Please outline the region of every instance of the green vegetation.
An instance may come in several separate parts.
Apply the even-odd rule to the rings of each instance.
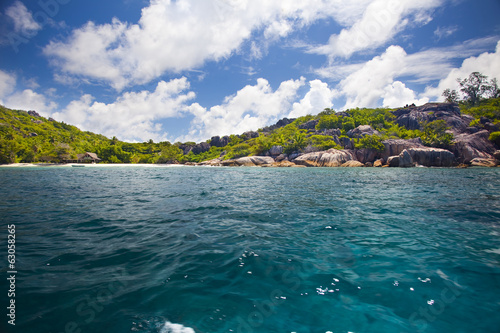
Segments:
[[[407,139],[420,137],[425,145],[434,147],[451,148],[453,138],[445,121],[441,120],[421,124],[422,130],[410,130],[395,123],[394,110],[381,108],[373,109],[353,109],[337,113],[330,109],[326,109],[315,116],[310,115],[296,119],[288,125],[271,130],[262,129],[250,135],[233,135],[224,138],[227,145],[223,147],[210,146],[209,142],[197,145],[193,142],[179,143],[162,142],[156,143],[151,140],[140,143],[131,143],[123,142],[114,137],[110,139],[105,136],[79,130],[74,126],[41,117],[22,111],[15,111],[0,107],[0,164],[20,162],[60,162],[76,159],[77,155],[87,152],[94,152],[106,163],[196,163],[217,158],[228,159],[254,155],[265,155],[274,147],[279,146],[275,151],[282,151],[287,154],[297,153],[314,150],[344,149],[340,144],[350,140],[356,149],[371,149],[380,151],[384,149],[383,140],[400,138]],[[485,127],[500,125],[500,98],[481,99],[476,105],[464,102],[460,103],[461,112],[475,117],[471,126]],[[370,125],[378,134],[352,139],[347,136],[348,132],[361,125]],[[493,132],[490,136],[491,141],[500,146],[500,132]],[[303,128],[311,128],[310,121],[317,125],[312,130]]]

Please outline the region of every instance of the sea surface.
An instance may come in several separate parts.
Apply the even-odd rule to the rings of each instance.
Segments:
[[[193,333],[242,332],[356,332],[500,332],[500,169],[449,169],[427,168],[398,169],[354,168],[239,168],[116,166],[81,167],[0,168],[0,300],[0,331],[25,333],[98,332]],[[7,258],[8,225],[14,224],[16,237],[15,326],[8,324],[9,288]]]

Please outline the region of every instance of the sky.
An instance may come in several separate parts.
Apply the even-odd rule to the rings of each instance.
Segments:
[[[42,115],[77,126],[81,129],[132,142],[156,141],[184,142],[189,141],[202,142],[216,135],[238,134],[267,126],[284,117],[293,118],[318,113],[328,107],[338,111],[359,107],[399,107],[414,103],[418,105],[443,100],[442,91],[447,88],[458,89],[458,80],[477,70],[491,78],[500,78],[500,0],[149,0],[31,0],[0,0],[0,104],[12,109],[35,110]]]

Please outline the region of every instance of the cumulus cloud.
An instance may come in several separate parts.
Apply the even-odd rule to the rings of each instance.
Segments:
[[[416,93],[412,90],[406,87],[404,83],[400,81],[396,81],[389,85],[384,88],[383,101],[382,105],[386,107],[394,108],[398,107],[402,107],[403,105],[410,104],[421,105],[429,102],[429,99],[425,97],[420,99],[416,97]]]
[[[288,113],[294,100],[296,100],[298,89],[305,85],[305,79],[283,81],[278,88],[274,92],[267,80],[260,77],[255,85],[248,85],[241,89],[234,95],[226,97],[223,103],[207,109],[197,104],[190,105],[190,111],[195,117],[192,122],[189,134],[177,139],[181,141],[191,140],[194,141],[201,141],[216,135],[241,134],[246,131],[255,130],[279,119]]]
[[[70,102],[63,111],[51,114],[55,119],[78,125],[80,128],[109,136],[117,136],[126,141],[145,141],[151,139],[158,141],[167,140],[168,133],[163,130],[160,120],[180,116],[188,110],[189,101],[195,98],[195,92],[187,91],[190,87],[189,82],[184,78],[174,79],[168,82],[160,81],[154,91],[126,92],[119,96],[115,102],[107,104],[95,101],[91,95],[83,95],[80,100]]]
[[[363,50],[376,48],[384,45],[406,26],[412,22],[416,24],[427,24],[431,18],[428,12],[439,6],[443,0],[423,0],[419,1],[409,0],[376,0],[369,3],[364,12],[362,17],[351,25],[341,31],[339,34],[331,35],[328,44],[311,48],[309,52],[327,55],[332,59],[339,57],[349,58],[352,54]]]
[[[357,0],[347,1],[331,0],[291,1],[269,0],[181,0],[177,1],[165,0],[153,0],[147,7],[143,8],[140,20],[135,24],[114,19],[106,24],[97,24],[90,22],[72,32],[67,39],[51,41],[44,49],[44,54],[51,58],[53,64],[59,71],[59,75],[70,75],[80,78],[86,78],[109,84],[117,90],[121,90],[132,84],[143,84],[156,78],[167,72],[178,73],[196,68],[209,61],[217,61],[228,58],[236,52],[240,52],[244,43],[248,41],[252,58],[260,58],[270,43],[278,39],[288,36],[291,32],[322,19],[330,17],[343,25],[366,28],[369,24],[362,23],[374,17],[384,5],[386,0]],[[412,1],[406,0],[403,5],[398,5],[400,1],[394,1],[396,14],[388,17],[391,26],[377,37],[377,44],[390,37],[407,13],[430,8],[440,0],[420,0],[416,6]],[[344,44],[349,36],[339,38]]]
[[[367,107],[373,107],[380,104],[380,100],[386,93],[385,89],[394,83],[394,79],[404,65],[404,60],[406,56],[404,49],[398,46],[390,46],[382,55],[375,57],[366,63],[360,68],[341,81],[339,85],[341,93],[345,95],[347,99],[346,104],[344,108]]]
[[[318,113],[326,108],[331,108],[333,105],[332,99],[339,93],[337,91],[328,87],[328,84],[317,79],[309,82],[310,90],[306,94],[300,101],[293,104],[293,108],[291,112],[287,117],[294,118],[304,116],[310,114],[314,114]]]
[[[5,106],[11,109],[24,110],[35,110],[43,116],[49,116],[53,110],[57,109],[57,103],[51,101],[44,96],[30,89],[26,89],[25,91],[17,92],[7,97],[5,101]]]
[[[14,91],[16,84],[16,76],[0,70],[0,104],[3,104],[2,99],[10,94]]]
[[[42,28],[42,26],[34,20],[32,14],[21,1],[15,1],[12,5],[5,10],[5,14],[13,21],[14,25],[14,31],[18,33],[22,33],[24,35],[30,35],[34,33]]]
[[[496,78],[500,80],[500,40],[497,44],[495,52],[489,53],[490,52],[485,52],[477,56],[470,57],[464,60],[460,68],[454,68],[449,71],[447,76],[442,79],[436,87],[427,87],[424,95],[430,98],[441,100],[445,99],[441,94],[446,89],[455,89],[459,90],[459,85],[457,81],[458,78],[463,79],[467,77],[473,72],[480,72],[490,78]]]

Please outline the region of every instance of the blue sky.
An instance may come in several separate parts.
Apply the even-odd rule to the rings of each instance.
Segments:
[[[441,93],[445,88],[457,88],[456,79],[465,77],[475,70],[500,79],[500,0],[318,0],[301,1],[287,0],[110,0],[106,1],[48,0],[32,1],[0,0],[0,104],[16,109],[32,110],[87,130],[128,141],[204,141],[214,135],[238,134],[274,123],[281,118],[316,114],[328,107],[338,110],[356,107],[396,107],[442,100]]]

